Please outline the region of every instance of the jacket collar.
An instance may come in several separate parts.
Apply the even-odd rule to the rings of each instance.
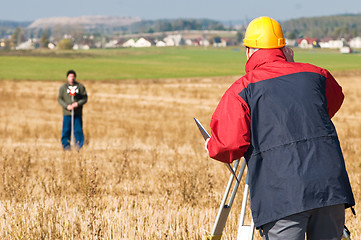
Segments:
[[[264,64],[277,61],[286,61],[286,59],[281,49],[260,49],[252,54],[252,55],[248,60],[245,67],[246,73],[247,73],[263,65]]]
[[[78,82],[75,80],[73,84],[73,86],[76,85],[78,85]],[[71,86],[68,81],[66,81],[66,85],[69,86]]]

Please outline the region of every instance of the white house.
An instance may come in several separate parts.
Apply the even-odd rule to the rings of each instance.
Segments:
[[[334,40],[330,39],[332,40],[327,40],[319,42],[320,47],[322,48],[339,49],[345,46],[346,44],[345,39],[340,39]]]
[[[169,35],[162,40],[166,43],[167,46],[177,46],[181,45],[182,39],[182,35],[180,34],[176,34],[174,35]]]
[[[302,40],[298,42],[299,47],[302,48],[312,48],[312,44],[309,43],[306,39],[302,39]]]
[[[121,45],[124,47],[134,47],[135,43],[135,40],[134,39],[130,39],[128,40],[124,43]]]
[[[193,41],[190,39],[186,39],[185,41],[185,45],[190,46],[191,46],[195,45]]]
[[[226,47],[227,46],[227,42],[223,39],[220,39],[220,41],[214,41],[213,46],[216,47]]]
[[[110,41],[106,43],[105,43],[104,47],[107,48],[117,48],[118,46],[118,40],[112,40]]]
[[[166,45],[166,43],[162,41],[157,41],[156,44],[157,47],[165,47]]]
[[[286,46],[293,47],[297,46],[297,40],[295,39],[286,39]]]
[[[176,44],[174,40],[174,39],[166,37],[165,39],[164,37],[164,42],[166,46],[176,46]]]
[[[79,44],[74,44],[73,49],[74,50],[89,50],[90,49],[89,45],[83,45],[81,44],[77,45]]]
[[[208,47],[210,44],[210,42],[206,39],[203,38],[199,40],[199,45],[201,46]]]
[[[6,44],[4,40],[2,39],[1,38],[0,44],[0,48],[2,48],[6,46]]]
[[[340,52],[344,54],[351,53],[352,53],[352,51],[350,47],[346,46],[340,48]]]
[[[318,44],[318,40],[315,38],[306,38],[308,37],[301,39],[298,40],[298,46],[301,48],[311,48],[320,46]]]
[[[54,48],[55,50],[56,46],[53,42],[49,42],[51,43],[48,43],[48,48],[53,50]]]
[[[138,39],[135,43],[134,46],[135,47],[149,47],[151,46],[151,42],[150,42],[147,40],[143,38]]]
[[[352,39],[351,39],[349,43],[349,46],[352,48],[361,48],[361,37],[356,37]]]
[[[26,40],[28,41],[19,44],[16,48],[16,50],[28,50],[35,49],[35,41],[31,39]]]

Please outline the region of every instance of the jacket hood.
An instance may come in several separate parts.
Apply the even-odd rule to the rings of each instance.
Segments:
[[[277,48],[278,49],[260,49],[252,54],[252,55],[248,60],[245,67],[246,73],[247,73],[267,63],[279,61],[286,61],[286,59],[284,55],[282,50]]]

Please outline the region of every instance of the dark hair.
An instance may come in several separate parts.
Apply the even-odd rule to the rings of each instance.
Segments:
[[[76,72],[74,70],[70,70],[68,71],[66,76],[68,77],[69,74],[74,74],[75,78],[76,76]]]

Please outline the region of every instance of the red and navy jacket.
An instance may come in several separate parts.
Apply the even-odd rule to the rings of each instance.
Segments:
[[[246,74],[229,87],[223,96],[212,117],[211,124],[211,131],[212,135],[207,146],[210,157],[223,162],[230,163],[234,160],[244,156],[248,165],[252,216],[256,227],[304,211],[321,207],[339,204],[354,205],[354,200],[336,130],[331,119],[341,106],[344,98],[341,88],[331,74],[326,70],[310,64],[287,62],[281,49],[261,49],[252,54],[246,65]]]

